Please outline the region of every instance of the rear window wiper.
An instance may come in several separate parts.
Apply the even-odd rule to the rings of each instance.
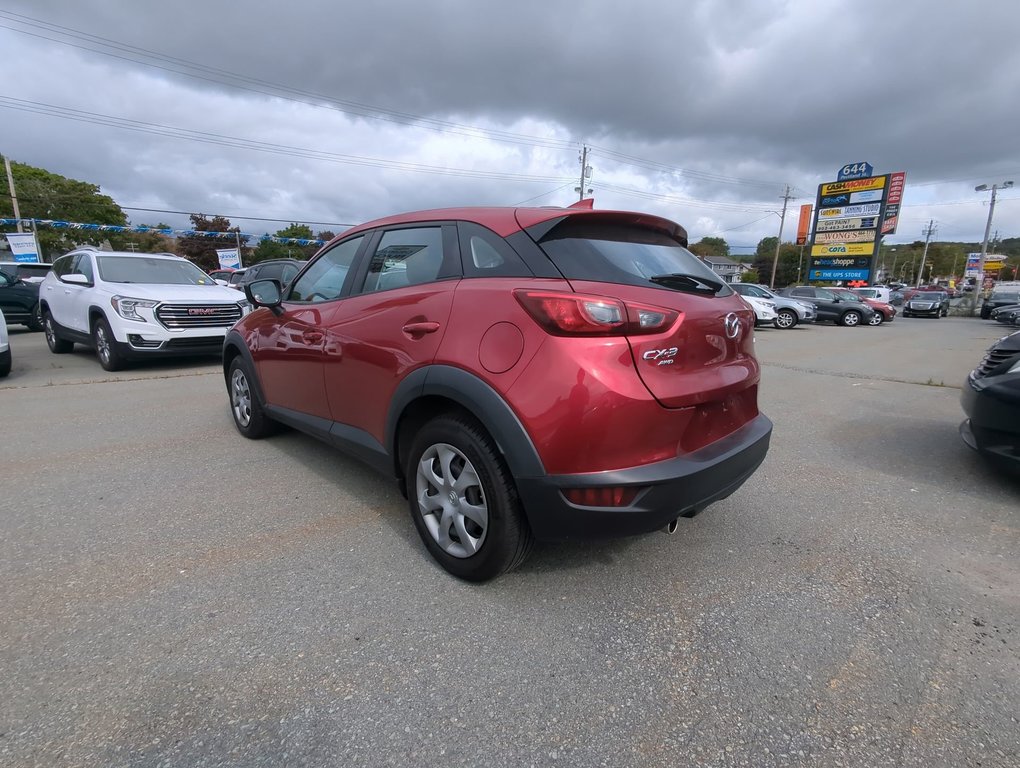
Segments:
[[[712,294],[718,293],[724,287],[724,283],[701,276],[682,273],[671,273],[673,274],[656,275],[648,278],[651,282],[673,289]]]

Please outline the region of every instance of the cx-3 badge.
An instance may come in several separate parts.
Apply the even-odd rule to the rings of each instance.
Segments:
[[[739,317],[734,313],[729,313],[725,319],[725,331],[727,338],[732,339],[736,338],[740,331],[741,323]]]

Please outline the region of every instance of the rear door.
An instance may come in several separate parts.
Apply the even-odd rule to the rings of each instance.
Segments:
[[[685,407],[712,402],[721,402],[757,383],[759,371],[753,352],[754,313],[743,300],[697,257],[666,232],[616,217],[592,215],[567,218],[540,239],[538,243],[578,293],[610,297],[623,301],[631,318],[640,318],[644,312],[651,323],[658,309],[678,312],[677,320],[662,332],[646,335],[638,333],[627,336],[637,373],[652,395],[665,407]]]

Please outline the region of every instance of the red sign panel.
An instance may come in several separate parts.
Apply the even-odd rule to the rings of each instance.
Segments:
[[[800,207],[800,215],[798,225],[796,245],[803,245],[807,243],[812,213],[812,204],[805,204]]]
[[[898,216],[905,183],[905,172],[890,173],[886,205],[880,234],[894,234],[898,223]]]

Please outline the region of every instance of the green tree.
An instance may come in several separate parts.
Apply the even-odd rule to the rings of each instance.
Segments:
[[[704,237],[699,241],[689,246],[690,250],[700,257],[715,256],[729,257],[729,247],[725,239],[716,237]]]
[[[127,225],[127,218],[123,211],[109,196],[101,194],[99,186],[65,177],[26,164],[11,162],[11,168],[21,217],[93,224]],[[42,259],[49,261],[76,246],[83,244],[102,245],[104,241],[111,239],[110,233],[78,229],[55,228],[43,226],[37,231]],[[13,218],[13,202],[5,173],[0,173],[0,217]],[[6,226],[1,231],[16,232],[16,226]]]
[[[176,253],[187,258],[204,270],[208,271],[220,267],[216,250],[236,247],[236,237],[207,237],[199,235],[177,237]],[[191,214],[190,218],[195,231],[211,232],[238,233],[240,228],[230,226],[230,221],[218,215],[210,219],[201,214]],[[249,264],[252,250],[243,245],[248,240],[248,236],[240,236],[242,264]]]
[[[243,263],[248,264],[254,264],[268,259],[287,258],[306,260],[310,258],[320,246],[314,245],[301,246],[295,243],[281,243],[262,239],[254,249],[249,260]],[[279,230],[275,233],[275,237],[312,240],[316,239],[331,239],[333,233],[320,233],[318,238],[308,226],[294,223],[283,229]],[[329,234],[330,238],[322,238],[323,234]]]

